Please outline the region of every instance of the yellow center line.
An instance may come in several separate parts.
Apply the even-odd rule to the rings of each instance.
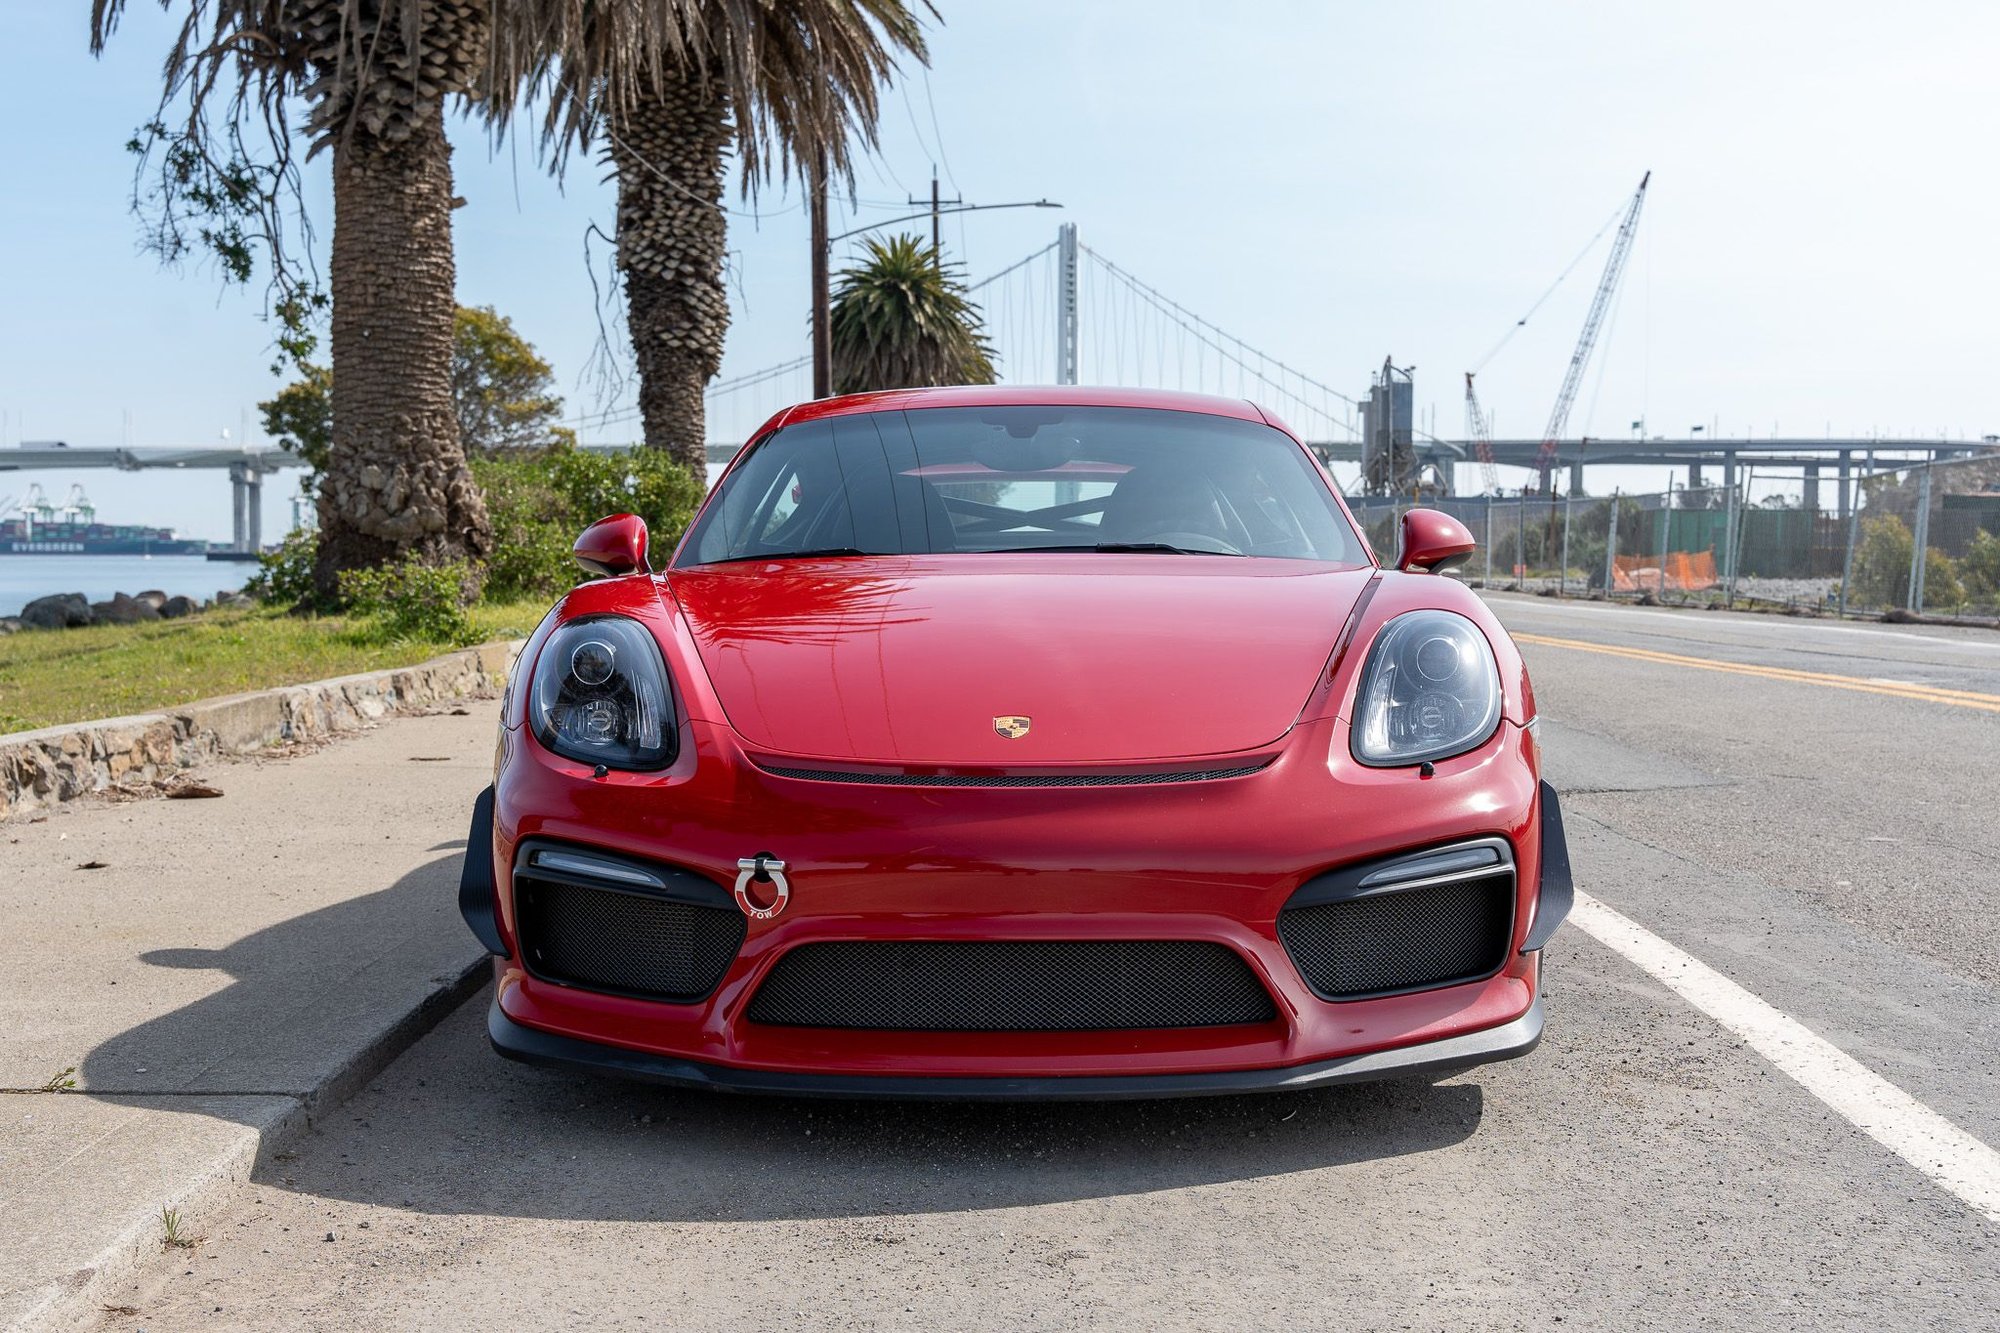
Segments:
[[[2000,713],[2000,695],[1916,685],[1891,684],[1855,677],[1749,664],[1526,633],[1514,633],[1516,643],[1565,648],[1666,665],[1672,665],[1916,700]]]

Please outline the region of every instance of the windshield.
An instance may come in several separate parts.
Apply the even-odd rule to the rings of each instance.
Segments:
[[[1319,472],[1291,438],[1263,424],[1185,411],[1075,406],[993,406],[875,412],[828,418],[781,429],[762,441],[723,481],[681,550],[680,565],[812,555],[907,554],[1101,550],[1282,558],[1362,565],[1368,558]]]

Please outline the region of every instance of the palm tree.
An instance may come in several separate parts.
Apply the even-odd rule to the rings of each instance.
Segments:
[[[288,273],[286,213],[301,204],[288,117],[294,99],[307,103],[308,154],[330,151],[335,208],[330,260],[333,421],[330,457],[318,498],[320,533],[315,581],[325,595],[335,592],[338,572],[413,556],[430,563],[479,558],[490,546],[489,519],[463,454],[451,393],[455,280],[450,217],[455,204],[444,120],[445,98],[471,90],[484,72],[492,26],[491,0],[191,0],[165,67],[160,114],[133,145],[163,163],[150,200],[158,210],[152,241],[171,259],[197,234],[235,278],[247,278],[256,246],[268,252],[284,308],[296,313],[301,284]],[[126,0],[92,0],[91,49],[100,53],[124,11]]]
[[[570,150],[602,140],[618,180],[617,242],[646,443],[669,451],[699,472],[706,464],[704,390],[719,368],[730,313],[724,285],[726,155],[734,148],[748,198],[778,170],[781,180],[823,169],[832,177],[852,181],[851,143],[874,146],[880,94],[902,53],[926,59],[918,11],[936,15],[928,0],[530,0],[518,0],[499,24],[496,84],[511,77],[545,101],[544,141],[560,171]],[[492,120],[504,124],[517,99],[497,96],[487,107]]]
[[[900,235],[884,243],[868,240],[868,261],[841,273],[830,314],[833,391],[839,393],[957,384],[990,384],[996,380],[991,348],[984,336],[980,309],[968,300],[956,267],[943,264],[936,252],[913,235]]]

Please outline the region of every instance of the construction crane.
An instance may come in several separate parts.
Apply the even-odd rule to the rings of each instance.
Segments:
[[[1466,423],[1468,436],[1472,439],[1481,469],[1483,494],[1492,495],[1498,492],[1499,486],[1492,443],[1492,430],[1491,423],[1477,397],[1474,386],[1474,372],[1467,371],[1465,376]]]
[[[1650,178],[1648,170],[1628,204],[1550,417],[1535,462],[1542,494],[1552,494],[1551,477],[1558,444],[1566,425],[1584,374],[1631,249]]]

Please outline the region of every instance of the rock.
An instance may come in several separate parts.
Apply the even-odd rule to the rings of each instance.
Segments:
[[[10,634],[18,632],[25,627],[20,619],[13,617],[0,617],[0,635]]]
[[[81,593],[66,593],[46,596],[28,603],[23,609],[19,618],[24,625],[34,628],[53,629],[87,626],[93,623],[95,618],[91,605]]]
[[[117,593],[110,601],[91,604],[90,608],[98,624],[133,624],[161,619],[160,614],[151,604],[123,593]]]
[[[162,611],[168,598],[164,592],[159,590],[147,590],[134,594],[134,600],[151,605],[155,611]]]
[[[179,618],[195,614],[200,610],[199,604],[189,597],[182,595],[176,595],[166,599],[164,603],[159,609],[164,618]]]
[[[255,602],[250,598],[239,591],[231,590],[219,590],[212,605],[218,608],[249,608],[255,606]]]

